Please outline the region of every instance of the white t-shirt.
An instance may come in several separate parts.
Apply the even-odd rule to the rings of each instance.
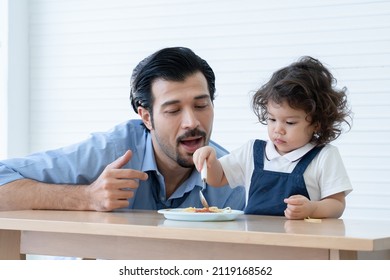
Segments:
[[[346,195],[352,191],[352,186],[337,147],[327,144],[323,148],[316,156],[308,166],[303,175],[307,190],[311,200],[316,201],[337,193],[344,192]],[[254,168],[253,151],[253,145],[255,140],[251,140],[239,148],[234,150],[230,154],[223,156],[220,160],[226,177],[231,187],[245,186],[246,190],[246,197],[247,201],[251,179]],[[272,142],[267,141],[264,157],[264,170],[291,173],[299,161],[301,157],[313,148],[312,144],[308,144],[300,148],[282,156],[277,152]]]

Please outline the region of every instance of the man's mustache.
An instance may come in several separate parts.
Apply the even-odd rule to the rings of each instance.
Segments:
[[[195,129],[188,131],[182,135],[177,138],[177,142],[179,142],[185,139],[185,138],[192,137],[200,136],[206,138],[206,134],[205,132],[198,129]]]

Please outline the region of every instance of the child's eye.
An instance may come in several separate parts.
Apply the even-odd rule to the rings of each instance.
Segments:
[[[269,123],[270,122],[272,122],[277,121],[273,118],[268,118]]]
[[[296,125],[298,122],[294,120],[295,121],[286,121],[286,124],[289,125]]]

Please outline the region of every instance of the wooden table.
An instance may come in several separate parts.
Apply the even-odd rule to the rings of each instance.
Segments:
[[[282,217],[242,215],[236,221],[218,222],[192,222],[167,220],[155,211],[110,212],[110,213],[82,211],[50,211],[29,210],[25,211],[8,211],[0,212],[0,259],[24,259],[25,254],[31,254],[106,259],[358,259],[390,259],[390,221],[380,221],[327,219],[319,223],[311,223],[300,220],[288,220]]]

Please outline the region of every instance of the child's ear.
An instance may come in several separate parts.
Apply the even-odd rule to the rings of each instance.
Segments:
[[[321,126],[319,122],[315,122],[317,123],[313,123],[313,135],[318,135],[319,132],[321,128]]]
[[[317,121],[314,125],[314,133],[318,133],[320,131],[321,127],[320,123],[318,122]]]

